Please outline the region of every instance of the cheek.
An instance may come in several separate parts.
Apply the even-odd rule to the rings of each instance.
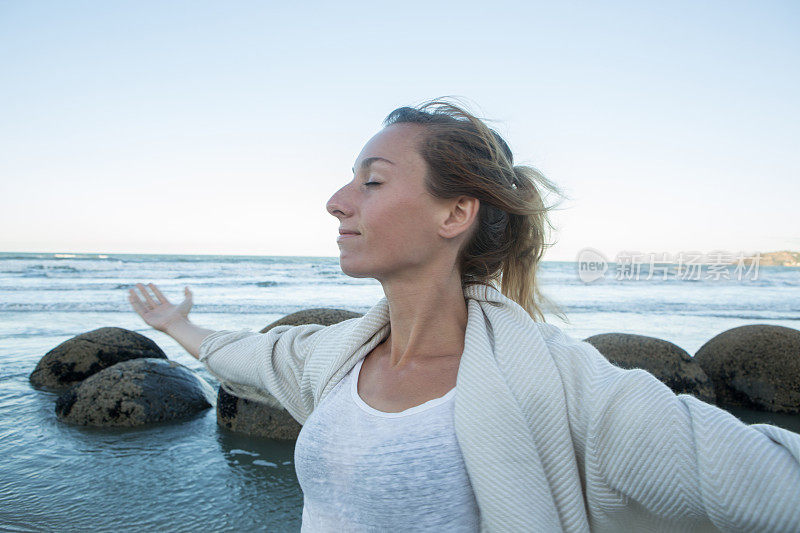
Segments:
[[[394,203],[389,207],[380,211],[380,220],[375,231],[388,245],[389,241],[394,245],[400,244],[419,245],[430,241],[436,233],[431,211],[419,201],[407,200]]]

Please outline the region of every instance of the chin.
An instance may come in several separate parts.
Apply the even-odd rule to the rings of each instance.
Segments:
[[[370,271],[364,269],[352,264],[348,261],[340,257],[340,267],[343,273],[349,277],[358,278],[364,278],[373,277]]]

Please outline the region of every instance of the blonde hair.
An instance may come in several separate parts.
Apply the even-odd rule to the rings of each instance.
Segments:
[[[513,154],[503,138],[478,118],[463,108],[445,101],[444,97],[428,101],[416,107],[398,107],[383,120],[384,126],[402,123],[420,124],[425,127],[418,150],[429,167],[424,181],[430,194],[441,199],[449,199],[464,195],[477,198],[480,204],[478,220],[469,238],[461,249],[457,260],[463,287],[477,283],[497,287],[504,295],[518,303],[535,320],[545,321],[543,308],[550,308],[563,320],[568,321],[558,306],[542,294],[537,279],[537,271],[545,249],[555,244],[546,242],[546,228],[553,229],[547,213],[554,206],[545,206],[539,188],[566,198],[559,188],[534,167],[513,164]]]

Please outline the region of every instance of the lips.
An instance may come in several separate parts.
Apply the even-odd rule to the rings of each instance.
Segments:
[[[361,234],[349,229],[339,228],[339,235],[336,240],[340,242],[351,239]]]

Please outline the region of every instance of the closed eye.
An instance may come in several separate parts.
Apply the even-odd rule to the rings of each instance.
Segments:
[[[363,185],[367,186],[374,185],[379,185],[382,183],[378,182],[367,182]]]

